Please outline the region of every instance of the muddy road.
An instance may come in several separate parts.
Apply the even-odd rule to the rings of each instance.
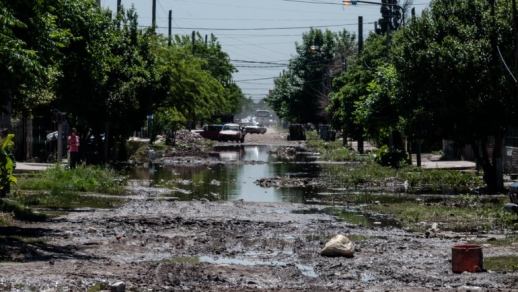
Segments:
[[[116,283],[120,291],[149,291],[469,291],[518,291],[518,273],[505,273],[490,271],[475,273],[452,273],[452,246],[472,241],[482,242],[484,256],[513,255],[518,254],[518,246],[493,246],[491,241],[504,237],[506,232],[482,233],[460,233],[442,232],[439,228],[430,233],[413,233],[393,227],[355,225],[323,212],[329,206],[286,203],[266,203],[235,201],[177,201],[166,196],[171,190],[141,187],[128,189],[128,202],[119,208],[109,210],[91,209],[73,210],[67,215],[39,223],[17,222],[17,226],[1,228],[3,235],[30,235],[36,240],[3,246],[2,255],[10,255],[0,265],[0,291],[91,291],[108,290]],[[349,237],[355,244],[354,258],[320,256],[320,251],[328,240],[338,234]],[[253,135],[256,142],[246,139],[246,143],[284,143],[280,133],[271,132],[264,135]],[[430,228],[433,222],[425,222]]]

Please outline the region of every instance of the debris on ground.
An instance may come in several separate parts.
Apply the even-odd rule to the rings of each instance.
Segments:
[[[354,257],[354,246],[353,242],[346,237],[342,235],[336,235],[327,242],[324,247],[321,251],[321,256],[334,257]]]

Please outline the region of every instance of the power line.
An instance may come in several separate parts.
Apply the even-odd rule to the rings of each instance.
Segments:
[[[356,26],[359,24],[355,23],[350,23],[352,24],[329,25],[314,26],[294,27],[283,27],[261,28],[217,28],[195,27],[175,27],[172,29],[180,29],[199,30],[222,31],[251,31],[274,30],[282,30],[301,29],[318,28],[337,27],[352,26]],[[139,27],[142,28],[148,28],[149,26],[140,25]],[[168,27],[162,27],[158,26],[157,28],[162,29],[168,29]]]
[[[236,62],[249,63],[260,64],[277,65],[281,65],[286,66],[289,64],[285,63],[278,63],[281,62],[287,62],[285,61],[270,61],[272,62],[266,61],[255,61],[241,60],[237,60],[235,59],[230,61]]]
[[[309,13],[315,13],[315,11],[294,10],[292,9],[280,9],[269,7],[267,8],[255,6],[248,6],[242,5],[240,2],[240,5],[227,5],[217,2],[219,1],[209,2],[204,2],[188,0],[175,0],[173,1],[180,2],[187,2],[191,4],[193,3],[200,4],[205,5],[203,6],[211,5],[219,7],[228,6],[226,7],[240,8],[244,8],[256,10],[280,11],[284,11],[292,13],[294,12]]]
[[[245,18],[247,19],[239,18],[198,18],[194,17],[190,18],[183,17],[179,17],[178,20],[193,20],[214,21],[246,21],[244,22],[251,21],[266,21],[271,22],[272,20],[276,20],[278,19],[270,18]],[[286,22],[295,21],[307,22],[307,19],[303,18],[295,19],[294,18],[290,19],[283,18],[282,21],[288,21]],[[313,21],[343,21],[343,18],[337,19],[332,19],[326,18],[324,19],[310,19]]]
[[[236,80],[233,82],[242,82],[249,81],[264,80],[269,80],[277,78],[278,77],[267,77],[265,78],[250,79],[240,80]]]
[[[319,4],[336,5],[343,5],[343,3],[325,2],[312,1],[296,0],[284,0],[282,1],[289,2],[295,2],[302,3]]]
[[[264,69],[277,68],[281,68],[286,67],[285,65],[269,66],[257,66],[241,65],[233,65],[237,68],[251,68]]]

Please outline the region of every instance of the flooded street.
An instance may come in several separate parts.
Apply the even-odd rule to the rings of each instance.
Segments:
[[[155,187],[168,188],[172,190],[172,195],[184,200],[188,200],[206,198],[212,200],[216,199],[229,201],[240,200],[248,202],[291,202],[302,203],[306,199],[314,197],[325,189],[319,188],[304,188],[300,187],[282,188],[267,188],[259,186],[256,181],[263,178],[286,176],[295,177],[317,177],[322,169],[322,165],[315,163],[316,157],[304,153],[296,155],[293,159],[280,158],[268,153],[277,147],[269,145],[251,146],[236,145],[234,146],[215,147],[215,154],[222,163],[208,166],[204,165],[180,166],[157,166],[150,169],[146,168],[137,168],[130,174],[130,178],[134,180],[133,184],[144,184]],[[238,161],[242,163],[223,164],[228,161]]]
[[[263,136],[255,135],[255,139],[271,139],[263,144],[248,140],[244,145],[218,145],[211,154],[216,163],[192,162],[199,158],[182,157],[183,164],[157,165],[150,168],[140,168],[130,173],[131,181],[125,203],[118,208],[69,210],[68,214],[44,222],[20,223],[15,229],[42,235],[40,239],[27,244],[10,261],[0,264],[0,291],[215,291],[270,291],[281,292],[306,291],[518,291],[518,273],[487,271],[476,273],[452,273],[452,246],[474,241],[483,243],[484,256],[502,256],[518,254],[518,246],[498,246],[490,243],[506,236],[501,232],[440,232],[429,234],[401,229],[396,221],[374,214],[363,214],[357,205],[319,202],[316,198],[332,192],[349,192],[344,189],[337,189],[332,179],[322,181],[322,176],[338,171],[350,171],[353,167],[333,168],[317,160],[315,154],[303,154],[288,158],[267,154],[286,140],[272,132]],[[334,235],[345,235],[354,245],[353,257],[330,257],[321,255],[322,248]],[[291,184],[280,184],[276,177],[285,178],[289,176]],[[321,180],[321,184],[313,184],[313,178]],[[433,222],[423,222],[423,226],[431,226]],[[14,232],[5,228],[4,233]]]

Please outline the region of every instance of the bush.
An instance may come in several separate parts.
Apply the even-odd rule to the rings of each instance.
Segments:
[[[405,151],[391,147],[386,146],[388,145],[384,145],[375,152],[375,162],[381,165],[399,169],[400,168],[406,165],[408,165],[409,157]]]

